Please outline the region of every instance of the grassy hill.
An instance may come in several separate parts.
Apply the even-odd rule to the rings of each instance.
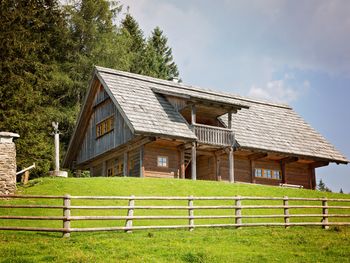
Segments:
[[[121,232],[107,233],[72,233],[72,237],[68,239],[62,239],[60,234],[50,233],[8,232],[0,231],[0,262],[236,262],[345,262],[350,262],[350,229],[346,227],[334,227],[329,230],[323,230],[319,227],[293,227],[287,230],[278,226],[268,228],[252,228],[196,229],[192,232],[184,230],[171,230],[137,231],[131,234]],[[165,196],[230,196],[239,195],[244,196],[311,197],[350,198],[350,195],[328,193],[299,189],[290,189],[257,185],[185,180],[129,178],[45,178],[33,180],[28,187],[19,187],[18,193],[28,195],[62,195],[66,193],[73,195],[126,195],[146,196],[150,195]],[[22,209],[14,210],[10,213],[0,209],[0,214],[37,215],[61,215],[62,211],[42,209],[35,212]],[[35,225],[39,226],[61,227],[62,223],[54,221],[30,221],[22,222],[1,220],[0,224],[7,224],[27,226]],[[115,226],[125,224],[119,221],[88,221],[82,222],[73,222],[73,227],[102,226]],[[74,200],[74,204],[121,204],[126,205],[125,201],[90,201]],[[74,211],[74,215],[101,215],[101,211]],[[126,215],[126,211],[103,211],[102,214],[111,215]],[[17,200],[9,202],[35,204],[39,200]],[[271,209],[257,212],[263,214],[277,212]],[[172,214],[188,213],[187,211],[175,211],[167,213]],[[44,203],[59,204],[54,200],[48,200]],[[221,214],[234,212],[226,210],[217,212]],[[178,201],[169,201],[169,204],[179,204]],[[146,204],[159,204],[157,200]],[[148,224],[149,222],[136,222],[135,224]],[[141,215],[145,212],[139,211],[137,215]],[[229,200],[223,204],[232,204]],[[165,210],[153,214],[165,213]],[[298,212],[309,212],[305,209]],[[199,213],[206,214],[207,210]],[[180,220],[179,224],[186,223]],[[249,204],[249,200],[244,203]]]

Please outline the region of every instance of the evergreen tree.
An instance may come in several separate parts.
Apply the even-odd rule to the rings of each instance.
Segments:
[[[53,144],[49,134],[51,130],[51,121],[60,115],[60,111],[53,106],[61,103],[56,90],[59,85],[60,74],[57,64],[64,60],[64,50],[66,46],[66,28],[64,18],[59,8],[57,1],[21,0],[3,0],[0,5],[0,15],[2,19],[0,26],[0,57],[1,61],[0,88],[0,130],[20,133],[21,138],[17,142],[17,164],[20,169],[35,162],[38,166],[37,173],[42,174],[49,170],[51,165]]]
[[[178,68],[173,59],[172,53],[172,49],[167,45],[167,38],[163,35],[163,31],[157,26],[153,31],[151,36],[148,41],[148,47],[151,56],[154,56],[150,63],[149,63],[156,75],[155,76],[159,78],[167,79],[171,79],[179,76]]]
[[[339,193],[343,194],[343,192],[342,188],[341,188]]]
[[[129,46],[127,47],[127,51],[130,57],[131,61],[130,67],[129,67],[128,71],[135,73],[142,74],[144,73],[145,56],[146,49],[145,51],[146,44],[145,40],[143,36],[143,33],[139,26],[137,22],[130,14],[126,14],[125,18],[121,21],[121,31],[124,36],[129,40]]]
[[[322,180],[321,178],[319,182],[319,183],[317,187],[317,188],[319,191],[328,192],[333,192],[329,189],[331,188],[328,188]]]

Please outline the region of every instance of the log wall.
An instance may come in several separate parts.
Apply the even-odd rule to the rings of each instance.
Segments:
[[[173,178],[174,177],[178,177],[180,164],[179,155],[177,148],[169,146],[169,147],[162,146],[157,144],[157,142],[148,144],[144,146],[144,168],[145,172],[144,176],[147,177],[165,177],[163,178],[169,177]],[[157,156],[168,156],[168,167],[157,167]]]

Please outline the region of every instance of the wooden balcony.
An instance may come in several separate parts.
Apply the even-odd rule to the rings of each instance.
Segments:
[[[224,128],[211,126],[200,124],[193,124],[195,125],[191,125],[191,128],[197,137],[199,143],[221,146],[232,146],[234,143],[234,134],[232,130]]]

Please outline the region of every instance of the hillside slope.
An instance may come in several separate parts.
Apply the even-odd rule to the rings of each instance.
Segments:
[[[350,198],[350,195],[334,193],[329,193],[303,189],[295,189],[261,185],[257,185],[238,183],[232,184],[225,182],[201,181],[166,179],[144,178],[98,178],[43,178],[32,180],[29,186],[23,187],[19,187],[17,193],[19,194],[62,195],[66,193],[73,195],[107,195],[114,196],[118,195],[123,196],[131,195],[146,196],[154,195],[159,196],[186,196],[190,195],[199,196],[232,196],[236,195],[247,196],[270,196],[281,197],[285,196],[296,197],[318,197],[341,198]]]

